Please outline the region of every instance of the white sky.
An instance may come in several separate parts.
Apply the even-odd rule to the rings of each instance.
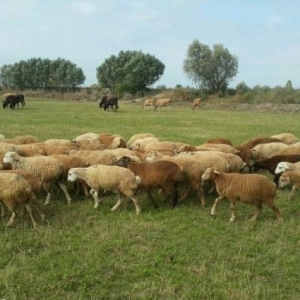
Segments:
[[[85,86],[97,83],[96,68],[112,55],[118,55],[119,51],[135,50],[152,55],[164,63],[166,68],[163,76],[154,86],[162,84],[173,88],[177,84],[193,86],[183,71],[183,63],[189,46],[195,39],[211,47],[215,44],[222,44],[239,59],[239,73],[230,86],[234,87],[243,80],[250,88],[256,85],[284,86],[289,79],[295,88],[300,88],[300,0],[136,0],[0,0],[0,67],[6,64],[11,64],[32,58],[38,58],[55,60],[59,57],[70,61],[82,69],[86,77]]]

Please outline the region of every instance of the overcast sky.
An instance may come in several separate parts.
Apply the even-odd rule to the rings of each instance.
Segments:
[[[186,57],[188,46],[196,39],[210,47],[216,44],[222,44],[232,54],[237,56],[239,61],[239,73],[229,86],[235,87],[239,82],[244,82],[250,87],[257,85],[284,86],[289,79],[295,87],[300,89],[300,0],[294,0],[139,0],[0,0],[0,66],[34,58],[38,58],[55,60],[59,57],[70,61],[82,69],[86,77],[85,86],[97,83],[96,68],[112,55],[118,55],[119,51],[135,50],[155,56],[166,66],[165,71],[159,82],[153,84],[174,87],[178,84],[194,86],[183,71],[183,62]]]

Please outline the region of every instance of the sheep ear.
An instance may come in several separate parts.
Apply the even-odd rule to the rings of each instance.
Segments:
[[[220,175],[220,172],[219,171],[215,169],[213,172],[216,174]]]

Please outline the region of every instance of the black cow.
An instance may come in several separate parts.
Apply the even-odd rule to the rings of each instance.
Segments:
[[[105,111],[110,109],[109,108],[116,112],[119,107],[118,102],[118,98],[114,96],[104,96],[99,103],[99,107],[104,109]]]
[[[13,95],[8,95],[4,101],[3,102],[3,107],[4,109],[9,106],[11,109],[15,109],[16,104],[17,105],[19,110],[19,103],[23,104],[22,105],[22,109],[23,109],[25,105],[25,101],[24,96],[23,94],[11,94]]]

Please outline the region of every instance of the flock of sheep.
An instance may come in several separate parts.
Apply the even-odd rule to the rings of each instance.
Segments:
[[[98,207],[105,192],[117,192],[118,198],[111,210],[116,211],[126,197],[133,201],[137,215],[142,210],[138,200],[139,192],[146,192],[154,207],[159,207],[153,196],[153,190],[160,190],[172,209],[185,199],[194,191],[202,207],[206,206],[206,194],[215,189],[218,195],[211,210],[211,215],[216,214],[216,207],[219,201],[226,198],[230,201],[231,215],[230,222],[235,220],[235,203],[242,202],[255,206],[256,210],[251,220],[256,220],[265,205],[274,211],[278,219],[282,219],[282,214],[275,204],[277,188],[281,188],[289,184],[293,185],[291,198],[296,187],[300,185],[300,143],[297,137],[290,133],[282,133],[274,136],[252,138],[240,145],[234,147],[231,141],[225,138],[211,139],[200,145],[190,145],[180,142],[164,141],[149,133],[134,134],[128,141],[118,135],[87,133],[78,136],[71,140],[61,139],[49,139],[42,142],[33,136],[20,136],[9,139],[0,134],[0,199],[1,217],[5,216],[6,208],[12,213],[6,227],[12,226],[16,217],[25,211],[29,214],[34,228],[38,225],[33,212],[37,212],[42,220],[46,217],[43,208],[38,199],[42,188],[47,194],[44,205],[49,205],[53,191],[52,187],[56,186],[61,189],[68,203],[72,203],[72,196],[82,194],[86,197],[92,197],[94,201],[94,209]],[[264,174],[255,174],[262,169],[274,175],[274,181]]]

